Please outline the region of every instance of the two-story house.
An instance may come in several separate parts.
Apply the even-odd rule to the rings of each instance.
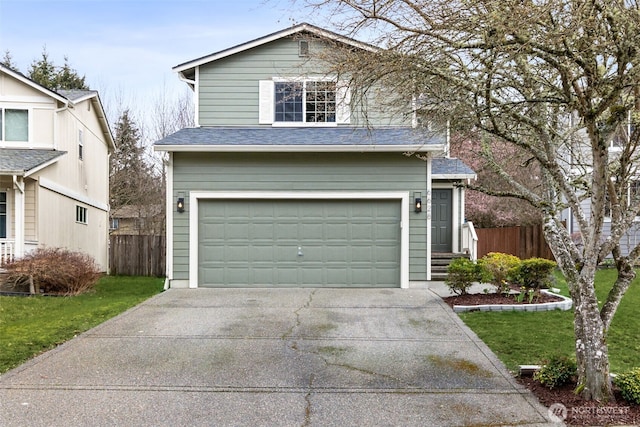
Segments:
[[[61,247],[91,255],[103,271],[108,269],[109,154],[114,150],[114,142],[97,92],[84,90],[52,91],[38,84],[21,74],[0,64],[0,263],[12,258],[20,257],[38,246]]]
[[[412,120],[372,110],[365,112],[351,102],[349,85],[330,73],[314,53],[337,42],[358,49],[376,49],[371,46],[308,24],[301,24],[179,65],[173,68],[195,93],[196,127],[184,129],[155,143],[155,150],[168,153],[167,200],[167,285],[174,287],[276,287],[280,286],[339,287],[409,287],[431,279],[431,254],[470,251],[470,230],[464,222],[464,190],[454,184],[475,177],[474,172],[458,160],[446,157],[448,139],[412,126]]]

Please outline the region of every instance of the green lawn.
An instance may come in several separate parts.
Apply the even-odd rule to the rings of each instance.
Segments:
[[[46,297],[42,296],[26,297],[18,297],[0,296],[0,374],[19,365],[34,356],[52,348],[79,334],[136,305],[163,290],[163,279],[142,277],[108,276],[100,279],[93,291],[83,295],[71,297]]]
[[[492,350],[508,368],[515,371],[520,364],[538,364],[544,359],[552,355],[563,355],[574,357],[573,311],[554,311],[550,312],[481,312],[459,313],[462,319]],[[634,281],[624,297],[612,323],[609,333],[609,353],[612,372],[621,372],[640,365],[640,277]],[[597,272],[596,279],[596,289],[599,299],[603,302],[616,277],[616,269],[604,269]],[[563,295],[569,295],[564,279],[559,279],[557,285]]]

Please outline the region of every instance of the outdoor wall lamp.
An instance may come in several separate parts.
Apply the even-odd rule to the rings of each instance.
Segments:
[[[177,200],[177,212],[179,213],[183,213],[185,209],[184,203],[184,199],[183,197],[179,197]]]
[[[416,197],[415,200],[415,207],[414,211],[417,213],[420,213],[422,210],[422,202],[420,197]]]

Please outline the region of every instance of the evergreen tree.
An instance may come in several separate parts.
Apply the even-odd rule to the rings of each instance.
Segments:
[[[13,59],[11,54],[9,50],[5,50],[4,55],[1,62],[0,63],[5,66],[13,70],[17,70],[17,66],[13,63]]]
[[[67,56],[64,57],[64,65],[60,67],[55,66],[54,62],[49,59],[49,54],[44,47],[40,60],[35,60],[31,63],[31,67],[29,71],[29,77],[36,82],[45,87],[52,90],[56,90],[65,89],[65,90],[78,89],[86,90],[90,88],[85,84],[85,76],[80,76],[75,69],[72,69]]]

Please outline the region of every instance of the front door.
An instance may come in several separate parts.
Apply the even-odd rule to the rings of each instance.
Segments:
[[[432,252],[452,252],[452,189],[434,189],[432,192],[432,206],[431,210],[432,214]]]

